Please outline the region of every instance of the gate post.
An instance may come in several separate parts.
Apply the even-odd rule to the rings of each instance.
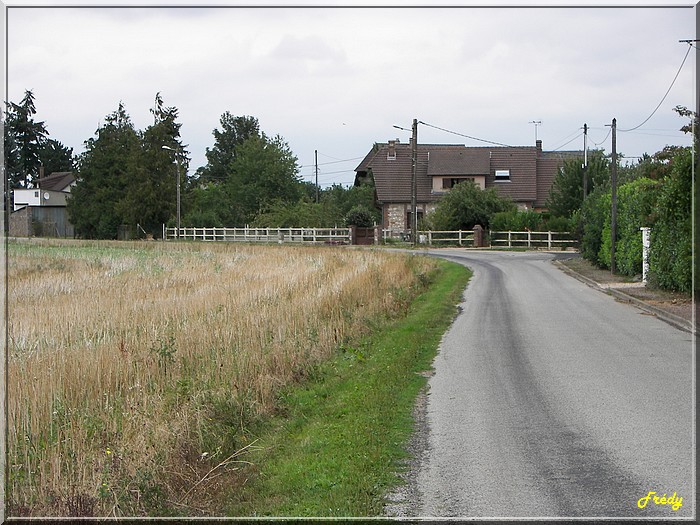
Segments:
[[[474,235],[474,247],[478,248],[479,247],[484,247],[483,228],[480,224],[476,224],[473,229]]]

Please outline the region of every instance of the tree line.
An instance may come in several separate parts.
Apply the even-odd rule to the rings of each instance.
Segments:
[[[160,93],[156,94],[151,113],[154,121],[144,130],[136,129],[123,103],[119,103],[116,110],[106,116],[94,136],[84,141],[85,151],[77,156],[59,142],[50,138],[45,123],[35,119],[36,110],[33,93],[27,90],[21,102],[7,104],[4,139],[6,155],[5,165],[11,189],[5,198],[11,203],[13,189],[37,187],[40,167],[47,175],[56,171],[74,171],[77,181],[68,199],[67,210],[77,236],[84,238],[115,239],[124,226],[134,235],[145,232],[158,237],[163,225],[175,226],[177,210],[177,169],[181,170],[181,226],[236,226],[263,224],[267,226],[319,226],[346,225],[348,219],[359,214],[371,223],[380,219],[374,204],[374,188],[369,184],[347,189],[338,184],[317,192],[316,186],[300,179],[298,160],[281,135],[269,135],[260,129],[259,121],[253,116],[235,116],[226,110],[220,118],[220,127],[213,130],[214,145],[206,150],[207,164],[189,175],[190,156],[186,145],[182,143],[178,108],[165,105]]]

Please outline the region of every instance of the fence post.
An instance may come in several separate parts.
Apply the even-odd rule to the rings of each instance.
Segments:
[[[511,231],[508,231],[508,247],[510,248],[512,247],[511,240]]]
[[[642,233],[643,260],[642,269],[642,281],[646,286],[647,280],[647,276],[649,269],[649,261],[650,239],[650,234],[651,228],[647,227],[641,227],[640,229]]]
[[[529,229],[527,232],[527,244],[528,248],[531,248],[531,232]]]
[[[550,231],[548,231],[548,250],[551,250],[552,248],[552,232]]]

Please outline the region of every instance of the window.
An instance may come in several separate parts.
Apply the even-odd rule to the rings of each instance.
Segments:
[[[510,182],[510,170],[496,170],[495,173],[495,182]]]
[[[445,189],[450,189],[462,182],[466,181],[470,181],[474,182],[474,178],[470,177],[464,178],[443,178],[442,181],[443,181],[442,188]]]
[[[34,193],[34,197],[37,198],[39,197],[39,191],[35,191]]]

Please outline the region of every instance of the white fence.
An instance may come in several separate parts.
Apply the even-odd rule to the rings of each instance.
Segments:
[[[555,232],[549,231],[545,232],[525,231],[490,231],[490,241],[492,247],[506,247],[510,248],[517,247],[536,248],[559,249],[576,246],[577,242],[571,233],[565,232]]]
[[[186,240],[232,242],[242,242],[283,243],[287,242],[300,243],[310,243],[341,244],[350,243],[350,228],[263,228],[245,227],[239,228],[217,227],[208,228],[186,227],[180,227],[179,240]],[[167,227],[163,226],[163,239],[168,240],[178,239],[178,232],[176,227]]]
[[[186,227],[180,229],[179,240],[234,242],[332,244],[350,244],[352,240],[350,228],[264,228],[244,227],[238,228],[218,227],[206,228]],[[575,247],[577,243],[571,233],[562,232],[502,231],[490,231],[490,247],[557,249]],[[457,231],[418,231],[419,244],[435,245],[446,244],[462,246],[474,246],[474,230],[459,230]],[[386,229],[381,231],[381,237],[385,243],[390,239],[410,240],[409,232],[398,232]],[[163,239],[168,240],[178,239],[177,228],[163,226]]]
[[[418,231],[418,240],[420,244],[426,244],[430,245],[442,243],[457,243],[460,247],[465,245],[474,246],[474,230],[459,230],[457,231]]]

